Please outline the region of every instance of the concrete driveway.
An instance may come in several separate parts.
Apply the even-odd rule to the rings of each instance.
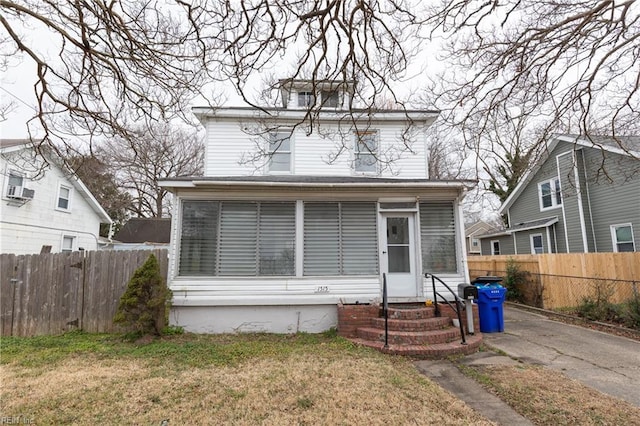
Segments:
[[[512,357],[528,363],[539,364],[549,368],[561,371],[568,376],[602,392],[625,400],[640,407],[640,342],[581,327],[550,320],[543,315],[508,306],[504,306],[505,329],[504,333],[485,333],[483,336],[485,344],[503,351]]]

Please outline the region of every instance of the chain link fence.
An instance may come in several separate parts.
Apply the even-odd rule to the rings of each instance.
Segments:
[[[625,280],[596,277],[591,277],[534,273],[520,269],[513,265],[507,267],[506,271],[492,271],[495,275],[503,278],[502,283],[507,289],[507,300],[518,302],[526,305],[555,311],[595,321],[602,321],[640,330],[640,280]],[[479,270],[469,269],[470,278],[486,275],[487,270]]]

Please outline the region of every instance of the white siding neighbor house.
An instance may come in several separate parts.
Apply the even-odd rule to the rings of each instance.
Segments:
[[[161,183],[175,194],[168,280],[173,294],[171,322],[189,331],[210,333],[259,331],[280,332],[319,332],[336,326],[338,303],[375,303],[381,300],[383,275],[387,277],[389,298],[393,302],[423,302],[432,295],[431,280],[424,279],[425,273],[433,273],[454,288],[459,283],[468,281],[460,200],[475,181],[429,181],[425,130],[433,123],[439,112],[424,110],[403,111],[391,110],[348,112],[350,83],[326,83],[313,92],[306,81],[290,81],[283,87],[283,108],[194,108],[207,133],[204,177],[169,177]],[[323,105],[317,117],[309,121],[308,105],[314,103]]]
[[[43,158],[36,154],[32,144],[25,140],[0,140],[0,167],[2,183],[0,230],[0,253],[27,254],[84,250],[94,250],[98,248],[99,229],[101,223],[111,224],[111,219],[82,182],[65,168],[53,155],[47,155],[48,164],[44,165]]]

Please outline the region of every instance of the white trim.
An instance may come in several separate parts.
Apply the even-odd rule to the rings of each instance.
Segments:
[[[565,207],[564,203],[562,203],[561,210],[562,210],[563,224],[566,245],[565,250],[566,253],[570,253],[571,251],[569,246],[569,242],[567,226]],[[560,169],[559,158],[562,154],[563,155],[567,153],[564,153],[557,156],[556,157],[556,167],[557,175],[560,176]]]
[[[514,249],[514,254],[516,255],[518,254],[517,241],[517,237],[516,239],[517,233],[516,232],[512,233],[512,234]]]
[[[530,246],[531,254],[540,254],[544,253],[544,240],[543,235],[542,233],[538,233],[536,234],[531,234],[529,235],[530,241]],[[540,253],[536,252],[534,242],[534,238],[536,237],[540,237],[541,243],[542,244],[541,251]]]
[[[295,215],[295,276],[298,278],[302,278],[304,269],[304,200],[296,200]]]
[[[576,155],[576,150],[571,151],[572,154],[575,184],[575,187],[577,196],[578,208],[580,220],[581,231],[583,242],[583,252],[587,253],[589,252],[585,221],[584,216],[584,212],[582,202],[582,192],[579,177],[579,173]]]
[[[633,251],[636,252],[635,238],[633,228],[633,223],[622,223],[620,224],[614,224],[610,225],[610,229],[612,240],[612,244],[613,252],[618,252],[618,246],[619,242],[617,241],[616,228],[626,227],[630,227],[631,233],[631,243],[633,246]]]
[[[584,175],[585,183],[585,190],[587,201],[587,205],[589,213],[590,218],[590,223],[591,233],[593,240],[594,247],[594,252],[598,252],[596,235],[595,230],[593,219],[593,212],[592,210],[590,194],[588,182],[587,168],[584,156],[584,150],[580,149],[579,151],[582,158],[583,171]]]
[[[552,253],[552,248],[550,235],[549,226],[548,225],[545,229],[548,245],[547,243],[547,251],[548,253]]]
[[[460,196],[454,202],[454,222],[456,225],[455,246],[459,253],[458,258],[457,272],[460,273],[461,270],[465,276],[465,283],[470,282],[468,263],[465,240],[463,213],[462,203],[460,201]],[[419,275],[422,275],[422,269],[419,270]],[[421,250],[419,253],[419,258],[421,258]],[[479,239],[479,247],[482,245]]]

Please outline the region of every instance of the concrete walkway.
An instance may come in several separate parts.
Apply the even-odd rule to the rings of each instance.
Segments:
[[[606,394],[625,400],[640,407],[640,342],[585,328],[551,320],[543,315],[512,307],[504,306],[505,332],[483,334],[485,344],[507,354],[503,356],[490,352],[483,352],[467,356],[462,362],[471,365],[477,364],[494,365],[516,365],[520,362],[535,364],[560,371],[567,376]],[[527,419],[521,416],[500,399],[488,392],[472,379],[463,375],[453,363],[445,360],[416,361],[417,369],[489,419],[500,425],[532,425]]]
[[[504,306],[505,333],[488,333],[483,335],[485,344],[505,352],[511,357],[524,362],[542,365],[548,368],[561,371],[566,375],[604,393],[627,401],[640,407],[640,342],[602,332],[551,320],[542,315],[511,307]]]

